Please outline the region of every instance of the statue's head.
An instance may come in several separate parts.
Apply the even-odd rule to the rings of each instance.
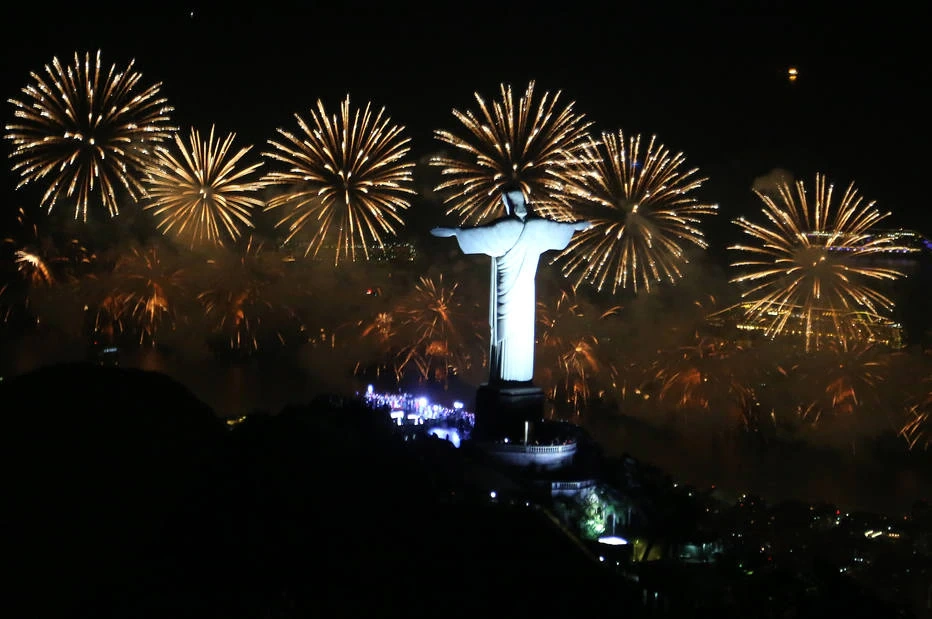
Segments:
[[[523,221],[528,214],[526,202],[524,194],[520,187],[512,187],[510,186],[503,189],[502,197],[507,215],[512,215],[516,216]]]

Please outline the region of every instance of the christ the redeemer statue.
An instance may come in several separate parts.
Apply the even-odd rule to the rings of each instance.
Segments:
[[[490,347],[490,385],[522,383],[530,384],[533,379],[536,311],[535,280],[539,259],[542,253],[552,250],[562,250],[567,247],[575,231],[584,230],[591,226],[590,222],[558,222],[528,214],[524,194],[516,188],[502,192],[506,216],[489,223],[471,228],[434,228],[431,232],[434,236],[447,237],[455,236],[464,254],[485,254],[491,256],[491,275],[489,317],[491,330]]]

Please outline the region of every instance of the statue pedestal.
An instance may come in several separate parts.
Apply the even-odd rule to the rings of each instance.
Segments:
[[[476,408],[475,436],[481,440],[496,440],[506,438],[516,441],[525,439],[525,432],[531,432],[534,424],[542,420],[545,400],[543,390],[529,383],[502,383],[498,384],[484,384],[477,389]]]

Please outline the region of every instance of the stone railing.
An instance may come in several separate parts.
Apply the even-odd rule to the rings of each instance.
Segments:
[[[571,463],[575,455],[577,448],[576,442],[558,445],[529,445],[499,442],[480,444],[480,447],[497,459],[511,465],[518,466],[526,466],[531,465],[546,469],[559,469]]]
[[[556,491],[565,490],[580,490],[586,488],[592,487],[596,484],[594,480],[582,480],[580,481],[557,481],[551,482],[551,489]]]
[[[575,452],[576,448],[576,442],[558,445],[529,445],[509,443],[497,443],[489,444],[489,447],[499,452],[542,454],[562,454]]]

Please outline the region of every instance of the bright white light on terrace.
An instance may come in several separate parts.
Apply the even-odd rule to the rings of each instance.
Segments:
[[[614,546],[627,545],[628,541],[622,537],[614,536],[603,536],[598,539],[598,542],[604,544]]]

